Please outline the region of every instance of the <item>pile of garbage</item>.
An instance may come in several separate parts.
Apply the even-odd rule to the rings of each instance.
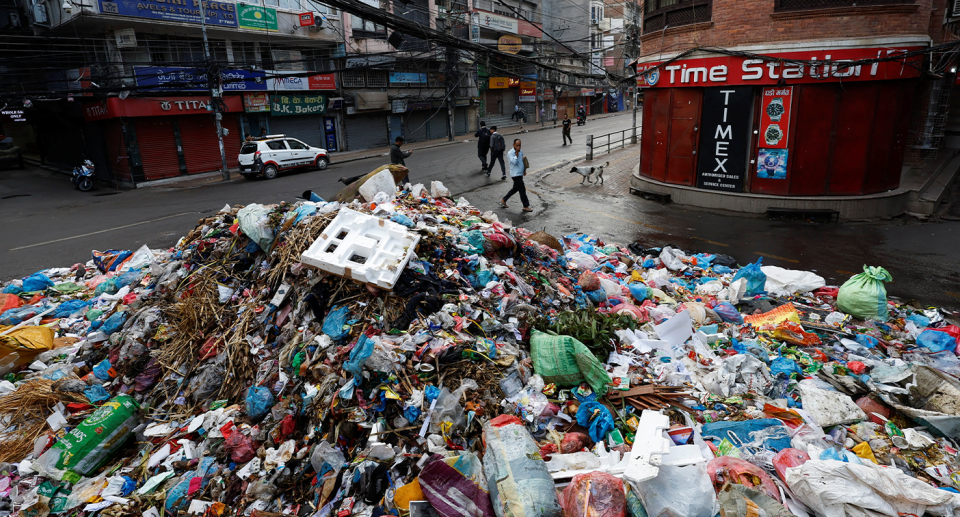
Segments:
[[[224,206],[168,250],[96,250],[88,263],[49,269],[3,284],[0,302],[0,517],[61,515],[348,516],[616,516],[879,515],[960,515],[960,364],[957,314],[887,298],[884,284],[892,280],[883,268],[867,267],[838,289],[812,273],[738,262],[730,256],[635,243],[623,247],[583,234],[556,237],[515,227],[450,195],[441,184],[394,187],[392,181],[351,194],[351,202],[302,201],[272,205]]]

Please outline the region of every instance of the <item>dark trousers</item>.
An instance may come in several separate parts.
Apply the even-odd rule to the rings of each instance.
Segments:
[[[487,169],[487,160],[488,148],[478,147],[478,156],[481,161],[483,169]]]
[[[512,177],[513,182],[513,186],[512,188],[503,199],[506,201],[515,193],[519,193],[520,198],[524,208],[528,208],[529,204],[526,192],[523,176]]]
[[[568,140],[571,145],[573,144],[571,134],[569,130],[564,129],[562,132],[563,134],[563,143],[566,144]]]
[[[493,168],[498,160],[501,168],[502,175],[505,175],[505,165],[503,156],[504,152],[503,150],[499,151],[491,151],[490,164],[488,171],[492,171]]]

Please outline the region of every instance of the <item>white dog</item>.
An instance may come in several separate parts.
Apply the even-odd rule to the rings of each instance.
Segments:
[[[577,173],[583,176],[582,185],[584,181],[591,183],[593,183],[590,179],[591,175],[595,174],[601,185],[603,184],[603,173],[604,167],[609,166],[609,161],[604,164],[599,166],[576,166],[571,169],[569,173]]]

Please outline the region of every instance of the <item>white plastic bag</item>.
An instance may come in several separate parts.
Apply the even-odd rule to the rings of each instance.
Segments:
[[[766,276],[765,290],[770,294],[778,296],[787,296],[797,293],[805,293],[825,286],[825,279],[811,272],[805,271],[784,269],[776,266],[762,266],[761,270]]]
[[[663,248],[659,256],[664,265],[669,269],[673,271],[683,271],[689,268],[681,260],[681,258],[687,258],[681,251],[668,246],[668,247]]]
[[[801,396],[803,409],[807,411],[817,422],[821,427],[825,428],[840,424],[848,424],[868,418],[863,410],[856,405],[850,397],[838,392],[824,390],[816,387],[806,381],[801,381],[798,386]]]
[[[714,517],[718,511],[717,497],[706,469],[706,461],[685,466],[660,465],[657,477],[637,484],[636,489],[649,517]]]
[[[785,481],[795,496],[819,515],[826,517],[875,517],[879,515],[923,515],[927,512],[934,515],[953,516],[960,513],[960,494],[934,488],[918,479],[910,477],[898,469],[882,467],[871,462],[865,462],[860,465],[832,460],[809,460],[801,466],[787,469]]]
[[[387,194],[388,198],[393,196],[396,192],[396,187],[394,178],[391,172],[385,169],[370,178],[359,187],[358,192],[367,202],[373,201],[378,193],[383,193]]]
[[[452,196],[449,190],[444,186],[442,182],[438,181],[431,181],[431,194],[433,198],[446,198]]]

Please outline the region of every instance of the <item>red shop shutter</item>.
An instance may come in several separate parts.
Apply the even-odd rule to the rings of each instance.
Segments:
[[[209,115],[195,115],[178,117],[182,146],[188,174],[192,174],[220,170],[221,166],[219,147],[213,116]]]
[[[224,145],[228,167],[239,167],[238,158],[242,144],[242,137],[239,124],[238,115],[234,114],[224,114],[223,119],[221,122],[223,128],[229,130],[229,134],[223,137]]]
[[[171,120],[167,117],[139,118],[136,123],[137,137],[144,174],[147,181],[179,176],[181,172],[175,137]]]
[[[130,174],[129,165],[125,140],[123,134],[121,123],[119,119],[112,119],[104,122],[103,126],[105,137],[105,143],[107,150],[107,155],[109,160],[108,167],[111,172],[113,178],[131,181],[132,179]]]

